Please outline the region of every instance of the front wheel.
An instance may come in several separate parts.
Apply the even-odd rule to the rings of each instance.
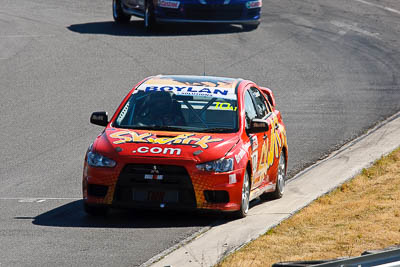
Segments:
[[[249,209],[250,186],[250,182],[249,175],[247,171],[246,170],[243,179],[242,189],[241,196],[241,205],[239,210],[235,212],[234,216],[237,218],[242,218],[246,217]]]
[[[285,155],[283,151],[282,151],[280,156],[278,169],[276,181],[276,186],[275,191],[268,193],[264,193],[259,197],[263,200],[267,200],[278,199],[282,197],[284,192],[286,181],[286,164]]]
[[[154,7],[152,3],[152,0],[148,0],[145,5],[144,22],[144,26],[147,31],[151,31],[151,30],[155,29],[156,25],[155,15],[154,11]]]
[[[112,3],[113,11],[113,17],[115,22],[120,23],[126,23],[130,21],[131,17],[131,16],[124,13],[122,9],[121,2],[121,0],[113,0],[113,5]]]

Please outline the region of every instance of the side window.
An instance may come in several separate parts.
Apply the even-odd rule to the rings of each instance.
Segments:
[[[266,104],[266,101],[264,97],[258,89],[254,87],[252,87],[251,86],[250,91],[254,97],[256,106],[257,108],[258,118],[263,118],[270,112]]]
[[[245,125],[246,129],[248,129],[250,125],[251,120],[257,117],[257,113],[251,96],[248,90],[245,93],[245,99],[244,97],[245,107],[245,114],[246,118]]]
[[[268,99],[266,99],[267,107],[268,108],[271,113],[273,109],[272,110],[272,106]]]

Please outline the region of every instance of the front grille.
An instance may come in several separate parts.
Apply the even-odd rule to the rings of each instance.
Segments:
[[[181,166],[150,164],[130,164],[125,166],[119,176],[114,197],[114,204],[122,206],[137,207],[157,207],[192,208],[196,207],[195,195],[190,177],[185,168]]]
[[[243,13],[244,6],[242,4],[232,5],[224,5],[220,4],[210,5],[199,5],[189,4],[185,6],[185,12],[188,19],[201,20],[236,20],[241,18]]]

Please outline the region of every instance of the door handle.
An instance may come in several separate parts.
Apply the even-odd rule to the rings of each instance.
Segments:
[[[276,130],[278,130],[279,126],[279,124],[276,124],[275,127]]]

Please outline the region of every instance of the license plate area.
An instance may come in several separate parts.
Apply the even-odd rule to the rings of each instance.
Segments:
[[[149,191],[148,194],[147,199],[148,201],[163,202],[164,200],[165,192],[151,191]]]
[[[177,191],[145,191],[133,190],[132,193],[132,197],[133,201],[144,202],[167,203],[177,203],[179,200],[179,192]]]

